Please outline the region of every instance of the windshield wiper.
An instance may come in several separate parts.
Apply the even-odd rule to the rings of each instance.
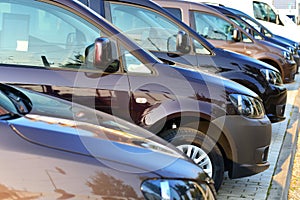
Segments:
[[[159,47],[150,39],[152,38],[147,37],[149,38],[147,38],[150,43],[159,51],[161,51]]]

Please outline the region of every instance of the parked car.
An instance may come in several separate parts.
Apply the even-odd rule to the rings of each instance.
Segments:
[[[0,172],[2,179],[0,190],[3,198],[10,199],[66,199],[70,198],[83,199],[102,199],[106,198],[121,199],[171,199],[175,198],[194,199],[216,199],[212,181],[203,170],[188,159],[174,147],[172,147],[160,138],[137,126],[115,117],[77,104],[30,91],[0,84],[0,126],[1,134],[0,147],[1,163]],[[160,160],[154,163],[153,160]]]
[[[238,16],[237,16],[233,10],[233,9],[222,6],[208,5],[211,7],[217,10],[223,14],[246,31],[248,33],[255,39],[258,40],[263,40],[280,46],[289,50],[293,57],[295,62],[296,62],[298,68],[300,62],[299,57],[297,50],[297,46],[296,46],[293,44],[288,43],[282,40],[271,37],[268,37],[258,31],[253,27]]]
[[[281,72],[282,78],[285,83],[293,82],[297,70],[297,66],[291,54],[288,49],[279,46],[263,40],[257,40],[245,30],[222,14],[215,9],[204,4],[187,1],[177,0],[157,0],[156,2],[165,8],[181,10],[183,16],[181,20],[192,27],[196,32],[205,38],[217,47],[237,52],[254,58],[270,64]]]
[[[247,87],[257,93],[263,100],[267,115],[272,122],[278,122],[285,119],[284,114],[287,94],[286,89],[283,85],[280,75],[276,69],[264,63],[242,55],[216,48],[180,21],[175,18],[163,9],[150,1],[141,1],[137,0],[131,1],[109,1],[95,0],[99,3],[94,2],[90,4],[90,7],[97,11],[102,10],[105,6],[106,12],[101,15],[107,14],[108,19],[144,48],[148,49],[158,57],[166,62],[172,63],[178,65],[181,63],[195,67],[195,66],[202,70],[206,70],[237,82]],[[180,37],[185,36],[188,43],[188,51],[176,49],[175,45],[170,44],[176,44],[174,35]]]
[[[141,48],[121,33],[103,18],[77,1],[61,0],[36,1],[32,0],[0,1],[1,12],[0,72],[0,82],[16,85],[84,105],[117,116],[147,129],[164,139],[174,144],[189,156],[211,176],[214,180],[216,188],[220,187],[223,179],[224,171],[229,171],[230,177],[235,178],[252,175],[266,170],[269,166],[268,153],[271,137],[271,124],[265,113],[261,98],[255,93],[243,86],[224,78],[197,70],[188,66],[170,66],[163,63],[154,56]],[[184,41],[177,41],[177,47],[184,49],[189,47]]]
[[[243,0],[243,4],[239,4],[234,0],[190,0],[195,2],[216,3],[221,4],[227,7],[233,8],[242,11],[246,13],[257,20],[266,27],[274,33],[298,42],[300,42],[300,38],[299,36],[300,32],[300,28],[290,19],[285,15],[277,10],[272,4],[272,0]]]
[[[300,45],[296,42],[284,37],[280,36],[274,34],[256,20],[251,17],[245,13],[242,12],[238,10],[232,8],[221,6],[223,7],[217,6],[213,6],[214,8],[219,9],[220,12],[224,11],[223,14],[228,14],[227,17],[231,16],[235,18],[238,17],[238,18],[243,21],[236,22],[242,24],[247,23],[247,25],[241,25],[243,26],[248,30],[250,34],[252,34],[254,38],[259,39],[263,39],[269,42],[271,42],[287,48],[293,53],[293,56],[295,61],[297,65],[297,69],[296,72],[299,73],[300,59]]]

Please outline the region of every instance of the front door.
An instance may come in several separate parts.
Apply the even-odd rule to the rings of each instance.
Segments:
[[[127,74],[124,71],[119,61],[120,57],[118,51],[111,53],[115,63],[120,65],[119,70],[112,72],[107,71],[105,66],[96,66],[90,63],[87,56],[88,49],[93,51],[92,45],[98,37],[108,37],[103,30],[71,12],[56,6],[31,0],[7,1],[0,1],[0,27],[1,31],[0,44],[0,82],[5,83],[14,84],[41,92],[53,95],[68,100],[83,104],[96,109],[115,114],[124,118],[129,117],[124,110],[129,110],[130,104],[130,91]],[[117,46],[117,42],[110,37],[111,46]]]

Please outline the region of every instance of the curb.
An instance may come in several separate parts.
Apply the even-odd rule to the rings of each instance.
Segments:
[[[284,140],[282,144],[279,156],[277,161],[267,198],[265,199],[276,200],[288,200],[288,193],[291,181],[292,176],[292,172],[297,145],[300,124],[299,121],[300,114],[299,116],[300,98],[300,89],[298,89],[297,94],[295,98],[288,124],[287,129],[284,136]]]

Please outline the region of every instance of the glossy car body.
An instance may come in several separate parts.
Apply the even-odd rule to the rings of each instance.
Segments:
[[[188,27],[161,8],[149,1],[107,1],[97,0],[90,3],[90,7],[99,12],[102,10],[102,15],[107,15],[106,17],[116,25],[132,39],[136,40],[142,47],[148,49],[158,57],[167,62],[172,62],[179,66],[181,63],[193,66],[197,66],[201,70],[206,70],[237,82],[249,88],[258,94],[263,100],[267,115],[272,122],[278,122],[285,119],[284,115],[287,93],[285,88],[280,81],[268,82],[261,71],[270,70],[278,75],[278,71],[264,63],[248,57],[214,47],[193,31]],[[165,48],[162,44],[166,43],[167,37],[177,34],[177,30],[187,33],[191,39],[191,46],[193,46],[192,41],[197,41],[197,44],[203,49],[199,49],[197,53],[194,46],[190,52],[184,53],[171,51]],[[126,16],[112,16],[110,9],[110,3],[117,6],[119,2],[122,6],[122,13],[118,12]],[[162,22],[157,24],[153,20],[152,11],[158,13],[156,17]],[[141,12],[148,12],[151,17],[147,18]],[[138,38],[146,37],[148,31],[149,33],[148,39],[141,40]],[[136,25],[133,23],[125,23],[128,21],[137,21]],[[169,32],[160,31],[160,29],[169,29]],[[166,38],[162,41],[158,40],[157,37]],[[146,43],[150,38],[152,44]],[[168,1],[164,4],[172,3],[172,1]],[[154,32],[162,32],[159,34]],[[133,9],[137,7],[140,9]],[[107,9],[101,9],[102,7]],[[160,19],[164,17],[166,19]]]
[[[212,163],[217,173],[213,173],[214,180],[218,180],[218,188],[222,182],[224,171],[228,170],[231,178],[247,176],[263,171],[270,166],[267,160],[271,134],[271,124],[264,112],[262,102],[258,95],[243,86],[229,80],[187,67],[170,66],[163,63],[128,39],[104,19],[76,1],[64,0],[51,0],[42,2],[30,0],[16,0],[12,1],[1,1],[0,6],[5,14],[1,39],[5,38],[5,43],[1,43],[0,47],[1,52],[0,77],[1,82],[13,84],[85,105],[125,119],[149,130],[170,142],[176,142],[177,146],[192,147],[201,150],[203,142],[208,158],[219,159]],[[9,34],[26,23],[29,31],[23,31],[21,36]],[[198,165],[202,165],[201,155],[193,155]],[[7,22],[14,19],[14,26]],[[203,168],[206,172],[212,169],[210,164],[210,168]],[[211,141],[208,146],[207,141]]]
[[[0,84],[0,128],[1,132],[0,151],[1,163],[0,172],[2,179],[0,192],[8,199],[13,199],[17,197],[21,199],[88,199],[111,198],[150,199],[154,196],[159,199],[160,194],[156,194],[152,187],[161,192],[169,191],[158,183],[172,184],[187,187],[190,183],[191,187],[186,193],[179,194],[174,190],[169,190],[170,198],[182,195],[183,198],[195,194],[192,192],[199,191],[192,199],[199,198],[214,199],[212,183],[204,171],[184,156],[174,147],[170,147],[164,140],[137,126],[104,113],[66,101],[33,92],[10,87]],[[157,159],[161,162],[151,162]]]
[[[275,44],[284,48],[288,49],[292,55],[295,62],[296,62],[297,68],[296,72],[298,72],[298,68],[300,63],[300,58],[298,52],[298,44],[294,42],[291,45],[291,43],[278,38],[268,37],[258,31],[253,27],[245,21],[242,18],[235,14],[241,12],[234,9],[222,6],[208,5],[211,7],[217,10],[223,14],[231,20],[237,24],[247,32],[252,35],[252,37],[258,40],[262,40]]]
[[[263,40],[258,40],[254,38],[248,33],[217,10],[204,4],[186,1],[176,0],[157,0],[156,2],[165,8],[180,9],[182,12],[182,16],[181,20],[190,26],[214,45],[220,48],[229,50],[246,55],[265,62],[271,65],[279,70],[285,83],[294,81],[294,77],[296,73],[297,67],[295,62],[287,49]]]
[[[295,61],[297,65],[297,73],[299,72],[300,60],[300,47],[299,43],[296,42],[287,38],[277,35],[274,34],[255,19],[243,12],[232,8],[225,7],[213,6],[220,9],[221,10],[227,10],[234,14],[234,15],[239,17],[239,18],[247,23],[251,26],[251,29],[256,29],[252,31],[252,36],[254,33],[254,36],[259,34],[259,36],[263,38],[265,40],[279,45],[284,47],[287,44],[294,47],[295,50],[292,51],[296,51],[293,55]]]
[[[235,0],[191,0],[197,2],[203,2],[213,4],[219,4],[242,11],[254,18],[274,33],[290,39],[299,43],[300,41],[299,35],[300,33],[299,27],[287,16],[283,13],[278,11],[274,6],[272,1],[268,0],[244,0],[242,4],[237,4]]]

